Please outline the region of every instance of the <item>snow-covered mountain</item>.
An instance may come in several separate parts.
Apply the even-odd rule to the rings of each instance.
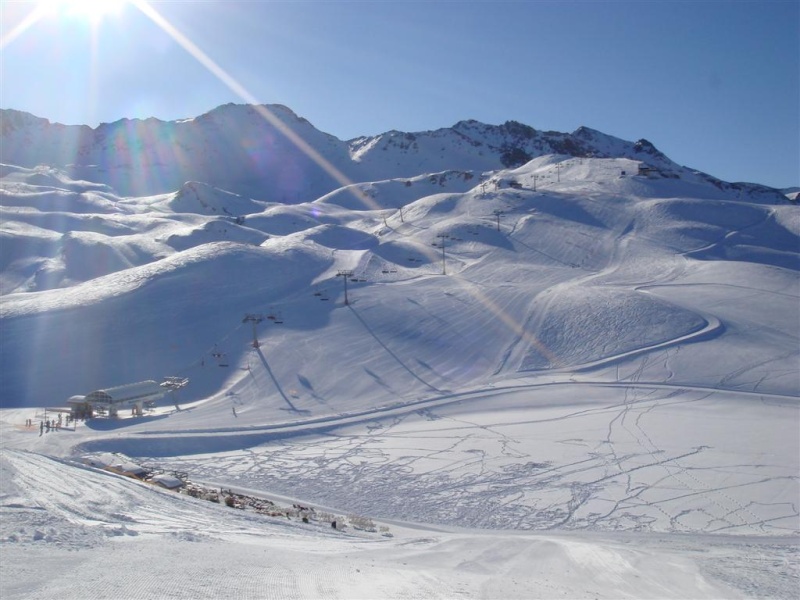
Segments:
[[[470,120],[440,130],[410,133],[391,131],[380,135],[343,141],[324,133],[283,105],[254,106],[227,104],[196,118],[167,122],[156,119],[125,119],[93,129],[86,126],[66,126],[14,110],[0,110],[0,162],[29,168],[45,165],[60,169],[74,179],[103,182],[125,197],[172,192],[187,181],[197,180],[222,189],[268,201],[295,203],[313,200],[342,186],[342,177],[353,183],[405,178],[453,170],[480,172],[517,166],[542,155],[606,158],[625,158],[643,162],[665,178],[697,177],[721,188],[752,191],[760,187],[741,184],[735,186],[675,164],[645,139],[631,143],[582,126],[571,134],[539,130],[511,120],[497,127]],[[296,140],[300,138],[307,147],[298,147]]]
[[[393,582],[378,595],[469,596],[791,596],[797,573],[800,424],[800,211],[782,192],[758,185],[729,183],[675,164],[644,140],[632,144],[583,127],[572,134],[540,132],[512,121],[497,127],[464,120],[451,128],[412,134],[396,132],[344,142],[318,131],[286,108],[228,105],[186,122],[122,121],[97,128],[61,126],[15,111],[3,111],[0,123],[0,430],[3,507],[2,545],[14,549],[13,571],[22,573],[28,544],[63,539],[80,548],[88,517],[80,507],[39,500],[60,467],[40,454],[70,459],[90,453],[119,452],[222,485],[278,494],[385,520],[501,530],[618,533],[582,546],[503,532],[484,553],[485,538],[462,537],[452,529],[402,535],[384,555],[380,571]],[[190,382],[145,416],[90,420],[73,431],[44,435],[22,423],[78,393],[175,376]],[[195,522],[182,501],[157,499],[148,515],[130,507],[127,488],[114,483],[101,527],[169,538],[188,557],[190,539],[175,533]],[[330,540],[328,535],[257,522],[305,552],[318,543],[326,556],[378,540]],[[573,585],[553,573],[597,559],[596,573],[615,574],[602,585]],[[331,588],[315,577],[319,597],[370,596],[355,583]],[[533,575],[512,559],[515,548],[533,560],[549,557],[547,547],[559,558]],[[406,573],[387,566],[406,556],[424,576],[403,587]],[[253,520],[226,521],[246,545]],[[104,484],[81,470],[68,476],[99,492]],[[519,588],[486,575],[513,564],[506,572],[523,583]],[[460,557],[432,573],[423,566],[451,552]],[[713,559],[700,559],[693,549],[711,541],[719,546]],[[762,571],[746,571],[754,547],[764,559]],[[265,593],[245,591],[243,596],[288,595],[277,582]],[[3,583],[3,597],[24,597],[26,590]],[[653,556],[666,557],[671,574],[662,579]],[[618,547],[633,540],[645,550],[629,553]],[[46,513],[16,515],[37,502]],[[206,541],[228,540],[220,527]],[[183,523],[164,528],[175,512]]]

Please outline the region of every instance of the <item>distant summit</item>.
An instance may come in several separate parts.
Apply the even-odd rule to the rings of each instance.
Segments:
[[[744,189],[742,184],[730,184],[674,163],[647,140],[626,141],[583,126],[571,133],[541,131],[513,120],[494,126],[471,120],[461,120],[452,127],[414,133],[394,131],[344,141],[320,131],[285,105],[223,105],[195,118],[164,122],[158,119],[123,119],[93,128],[83,125],[61,125],[18,110],[0,110],[0,162],[28,168],[44,165],[57,168],[77,180],[87,180],[108,185],[121,195],[138,196],[171,192],[180,189],[186,181],[196,181],[259,200],[294,204],[313,200],[351,183],[413,177],[449,171],[483,172],[519,167],[532,159],[547,155],[592,158],[622,158],[642,162],[650,172],[666,177],[699,176],[720,189]],[[303,150],[294,142],[299,138],[304,144]],[[752,185],[763,193],[768,189]]]

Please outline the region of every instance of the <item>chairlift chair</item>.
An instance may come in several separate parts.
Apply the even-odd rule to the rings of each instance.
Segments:
[[[226,354],[222,352],[215,350],[211,354],[217,361],[219,367],[227,367],[229,366]]]

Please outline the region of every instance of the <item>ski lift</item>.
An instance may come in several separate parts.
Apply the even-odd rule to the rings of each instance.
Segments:
[[[272,321],[273,324],[283,324],[283,320],[282,316],[280,312],[275,311],[270,313],[267,317],[268,320]]]
[[[227,367],[229,366],[226,354],[217,350],[216,350],[211,353],[216,360],[219,367]]]

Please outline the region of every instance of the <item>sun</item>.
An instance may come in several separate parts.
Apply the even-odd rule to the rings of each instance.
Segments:
[[[55,14],[75,17],[85,19],[95,23],[100,21],[105,17],[118,15],[130,0],[40,0],[38,3],[39,8],[51,14]]]

